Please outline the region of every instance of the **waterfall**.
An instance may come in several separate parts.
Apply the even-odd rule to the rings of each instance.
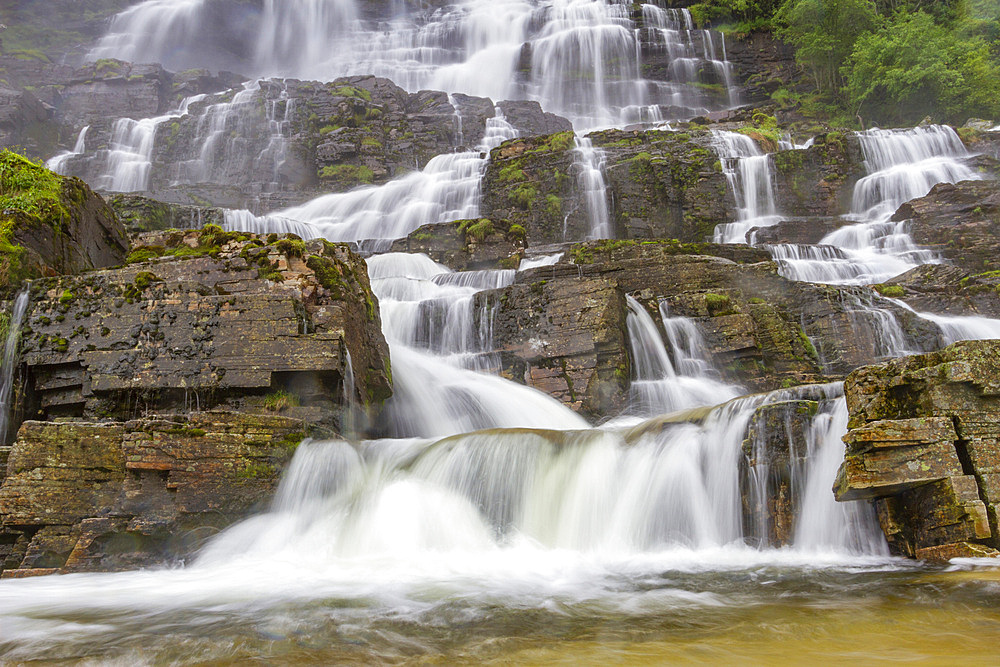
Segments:
[[[68,175],[68,164],[72,157],[86,153],[86,138],[90,125],[83,127],[78,135],[73,148],[71,151],[65,151],[49,159],[45,164],[47,168],[57,173],[64,175]]]
[[[392,239],[403,237],[423,225],[478,217],[482,176],[486,166],[490,150],[506,140],[516,137],[516,132],[497,108],[495,117],[488,120],[483,139],[476,150],[437,155],[429,161],[422,171],[414,172],[380,186],[366,187],[349,192],[325,195],[301,205],[259,217],[244,211],[226,213],[226,228],[259,233],[292,231],[304,238],[323,238],[336,241],[383,240],[386,247]]]
[[[368,262],[373,291],[379,299],[384,333],[389,344],[393,367],[394,395],[386,404],[385,430],[396,435],[440,436],[496,427],[566,428],[586,428],[586,422],[556,400],[538,391],[483,372],[494,365],[488,357],[493,345],[488,313],[476,317],[473,307],[473,295],[484,289],[503,287],[513,281],[513,270],[453,272],[424,255],[388,253],[369,258]]]
[[[28,305],[29,295],[28,289],[24,289],[18,293],[13,303],[11,311],[7,314],[5,338],[0,368],[0,447],[6,442],[10,416],[13,383],[17,364],[21,328]]]
[[[747,243],[746,234],[754,227],[764,227],[776,224],[782,219],[777,215],[774,192],[771,156],[762,151],[754,139],[739,133],[713,130],[713,146],[719,156],[730,190],[734,194],[737,218],[735,222],[716,225],[714,241],[718,243]]]
[[[176,110],[165,115],[138,120],[123,118],[116,120],[113,125],[109,151],[99,151],[95,157],[103,166],[100,177],[95,180],[95,187],[115,192],[145,191],[149,184],[156,133],[159,126],[166,122],[179,118],[187,114],[189,105],[204,99],[205,95],[197,95],[184,99]]]
[[[244,83],[243,89],[235,93],[230,100],[211,103],[197,113],[197,127],[193,144],[198,154],[187,160],[182,160],[175,165],[173,185],[182,184],[215,183],[238,184],[249,179],[260,183],[265,191],[279,189],[280,170],[287,156],[287,131],[291,115],[295,107],[295,100],[289,96],[284,82],[269,81],[265,91],[263,79]],[[260,118],[261,105],[264,110],[263,125]],[[265,137],[263,142],[256,137]]]
[[[651,316],[632,296],[626,296],[629,313],[626,322],[633,365],[634,378],[631,388],[632,395],[629,413],[649,417],[693,407],[713,405],[737,396],[740,392],[738,387],[727,385],[719,381],[708,357],[697,325],[688,318],[669,316],[666,305],[660,304],[661,321],[669,344],[665,344]]]
[[[378,19],[368,18],[354,0],[266,0],[261,11],[229,9],[240,14],[232,19],[230,40],[252,40],[247,54],[213,49],[218,36],[205,31],[218,10],[207,0],[147,0],[116,16],[108,33],[89,54],[90,59],[110,58],[160,62],[170,69],[226,66],[257,75],[328,81],[359,72],[387,77],[408,91],[431,89],[501,99],[535,99],[547,110],[570,118],[578,129],[687,117],[738,104],[738,93],[721,34],[695,29],[688,9],[668,9],[652,3],[641,5],[633,19],[633,5],[623,0],[554,0],[545,4],[523,0],[468,0],[444,6],[383,8]],[[657,81],[643,77],[643,67],[656,69]]]
[[[576,171],[577,184],[585,206],[589,225],[587,239],[608,239],[614,236],[610,221],[610,212],[607,197],[607,188],[604,177],[605,154],[603,150],[594,147],[590,139],[578,135],[574,137],[575,145],[573,152],[574,161],[571,170]]]
[[[834,284],[867,284],[881,282],[922,264],[939,261],[934,253],[916,246],[909,235],[907,223],[890,221],[891,217],[902,203],[926,195],[936,183],[978,180],[982,177],[961,161],[970,155],[953,129],[946,126],[932,125],[900,130],[871,129],[857,134],[864,155],[867,174],[854,185],[851,214],[846,218],[857,223],[837,229],[819,241],[821,248],[787,245],[772,246],[771,251],[783,275],[791,279]]]

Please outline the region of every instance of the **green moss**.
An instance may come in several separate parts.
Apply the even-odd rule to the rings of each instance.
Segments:
[[[73,292],[69,290],[65,290],[59,298],[59,304],[66,305],[72,302],[76,298]]]
[[[510,225],[507,233],[508,237],[514,240],[521,241],[525,241],[527,236],[525,228],[521,225],[517,223]]]
[[[876,291],[883,296],[891,298],[901,298],[905,296],[905,289],[899,285],[878,284],[873,286]]]
[[[281,412],[291,407],[298,407],[302,403],[297,395],[283,390],[278,390],[265,396],[264,401],[264,408],[269,411],[274,412]]]
[[[370,92],[364,89],[348,85],[335,87],[332,91],[332,93],[337,96],[359,99],[369,102],[373,100]]]
[[[546,205],[545,210],[550,216],[557,217],[561,217],[562,213],[562,201],[558,196],[550,194],[546,196]]]
[[[135,278],[134,283],[138,289],[143,290],[153,283],[161,280],[154,274],[147,271],[142,271],[137,274]]]
[[[243,468],[236,472],[236,477],[247,479],[262,479],[277,477],[277,470],[271,465],[266,463],[254,461],[246,464]]]
[[[364,147],[367,147],[381,149],[383,148],[383,144],[379,141],[373,137],[369,136],[364,136],[360,144]]]
[[[343,164],[344,165],[326,166],[319,170],[318,174],[320,178],[335,181],[345,185],[368,184],[372,183],[374,178],[374,174],[372,170],[366,166],[362,166]]]
[[[286,238],[280,240],[276,243],[276,247],[279,252],[289,257],[300,257],[304,255],[306,249],[304,241],[297,239]]]
[[[806,352],[814,361],[819,361],[819,356],[815,347],[805,331],[800,328],[798,332],[799,337]]]
[[[538,191],[534,186],[524,184],[520,186],[511,192],[510,198],[513,203],[521,209],[528,210],[538,196]]]
[[[718,316],[731,314],[735,312],[731,298],[727,295],[712,293],[705,293],[704,298],[705,306],[711,316]]]
[[[497,179],[502,182],[518,182],[526,180],[525,173],[518,163],[513,163],[501,168]]]

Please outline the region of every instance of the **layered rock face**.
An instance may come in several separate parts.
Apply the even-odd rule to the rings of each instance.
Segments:
[[[765,251],[737,245],[683,244],[676,242],[605,241],[574,245],[555,265],[519,272],[512,286],[477,294],[478,311],[489,314],[495,348],[500,354],[503,375],[543,390],[588,415],[615,413],[624,407],[632,374],[626,326],[625,294],[634,296],[658,319],[661,302],[672,314],[694,319],[722,379],[755,391],[837,378],[886,353],[874,322],[869,321],[861,305],[869,291],[865,288],[845,288],[789,281],[777,275],[777,268]],[[929,347],[937,346],[936,328],[902,308],[894,309],[916,339],[926,340]]]
[[[282,469],[304,436],[329,436],[343,429],[345,410],[361,405],[351,419],[363,428],[364,405],[375,407],[391,394],[388,353],[364,261],[345,246],[274,235],[264,238],[226,232],[211,225],[202,230],[150,233],[137,237],[126,267],[34,281],[24,329],[14,425],[18,425],[0,492],[0,566],[6,576],[62,571],[137,567],[183,556],[213,532],[267,505]]]
[[[851,416],[845,460],[839,472],[834,491],[838,500],[873,499],[892,553],[913,557],[945,560],[958,556],[1000,555],[1000,525],[997,520],[1000,497],[1000,341],[968,341],[955,344],[939,352],[897,359],[883,364],[861,368],[849,375],[844,386]]]

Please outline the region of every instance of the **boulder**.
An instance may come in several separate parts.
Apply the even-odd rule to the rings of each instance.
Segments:
[[[1000,546],[998,516],[1000,497],[1000,341],[964,341],[934,353],[900,358],[886,363],[861,368],[850,374],[844,385],[850,416],[846,453],[834,489],[838,500],[874,498],[879,520],[894,553],[912,557],[942,558],[971,553],[982,555]]]
[[[773,154],[775,181],[775,202],[778,210],[787,216],[806,217],[836,216],[851,210],[851,201],[855,182],[866,174],[859,142],[853,133],[833,131],[815,137],[813,145],[805,149],[780,151]]]
[[[26,278],[63,273],[73,273],[120,264],[124,261],[129,245],[123,226],[101,197],[92,192],[86,184],[75,178],[64,178],[10,151],[2,151],[0,157],[0,215],[4,230],[0,253],[0,287],[15,287]]]

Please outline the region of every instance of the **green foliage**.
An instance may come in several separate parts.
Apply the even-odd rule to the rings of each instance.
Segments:
[[[726,23],[733,32],[744,33],[771,29],[773,17],[782,0],[704,0],[688,7],[693,19],[698,26],[705,26],[711,23],[717,24]]]
[[[295,394],[282,390],[278,390],[269,394],[264,397],[264,408],[269,411],[274,412],[282,412],[291,407],[298,407],[301,403],[299,397]]]
[[[520,241],[524,241],[526,238],[526,232],[525,228],[521,224],[515,224],[510,225],[507,233],[509,238]]]
[[[796,60],[810,71],[818,88],[829,91],[837,90],[841,84],[841,67],[851,53],[858,38],[878,25],[878,17],[874,3],[869,0],[787,0],[775,17],[779,24],[778,35],[796,47]]]
[[[318,174],[321,178],[335,181],[345,185],[362,184],[371,184],[374,178],[374,174],[372,170],[365,166],[361,166],[346,164],[330,166],[323,167]]]
[[[490,235],[494,233],[494,226],[490,219],[483,218],[478,220],[466,220],[459,226],[459,230],[465,232],[467,239],[472,239],[478,242],[482,242]]]
[[[279,252],[289,257],[302,257],[306,250],[304,241],[296,238],[284,238],[276,242],[276,247]]]
[[[851,106],[858,114],[883,123],[914,123],[929,115],[937,120],[960,123],[970,116],[992,118],[1000,114],[1000,69],[990,54],[987,42],[979,36],[963,37],[956,29],[936,24],[931,16],[921,11],[911,14],[898,14],[880,30],[860,37],[844,69],[847,95]]]

